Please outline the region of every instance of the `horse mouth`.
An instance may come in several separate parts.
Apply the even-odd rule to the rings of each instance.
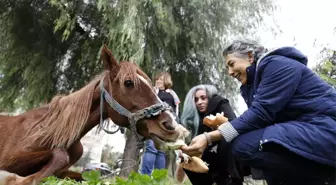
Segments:
[[[165,129],[166,130],[170,131],[174,131],[175,129],[172,125],[167,122],[160,123],[162,124],[162,125]]]
[[[164,139],[157,135],[152,133],[150,133],[149,137],[150,135],[150,137],[154,142],[155,143],[160,144],[158,145],[162,145],[166,143],[166,142],[170,142],[169,141]]]

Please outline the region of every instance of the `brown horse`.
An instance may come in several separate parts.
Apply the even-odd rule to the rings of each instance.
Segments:
[[[81,180],[81,174],[67,170],[81,157],[83,151],[83,147],[80,140],[87,132],[107,118],[111,118],[113,122],[120,126],[130,128],[135,134],[138,133],[146,138],[153,136],[154,137],[169,141],[175,141],[179,133],[177,124],[166,104],[162,103],[153,91],[150,80],[147,75],[138,68],[134,63],[125,61],[118,63],[114,58],[110,50],[104,45],[101,54],[105,71],[83,88],[66,96],[60,96],[54,97],[50,103],[26,112],[17,116],[0,116],[0,170],[0,174],[17,174],[6,180],[5,184],[13,184],[22,185],[39,183],[42,178],[52,175],[62,178],[66,177]],[[100,124],[99,129],[105,126]]]

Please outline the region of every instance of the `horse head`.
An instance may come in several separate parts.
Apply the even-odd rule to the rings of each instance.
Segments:
[[[101,52],[101,56],[105,70],[107,71],[103,81],[100,85],[101,95],[101,106],[105,113],[107,114],[105,118],[110,118],[116,124],[122,127],[127,127],[146,138],[156,137],[164,141],[175,141],[181,133],[180,127],[178,124],[168,105],[162,102],[158,97],[153,89],[150,78],[133,62],[126,61],[118,62],[114,57],[109,49],[105,45]]]

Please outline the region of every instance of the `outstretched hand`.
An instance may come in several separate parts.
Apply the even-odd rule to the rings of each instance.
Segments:
[[[201,134],[192,139],[192,140],[189,146],[187,146],[185,145],[180,148],[183,152],[184,153],[188,154],[190,156],[202,156],[203,153],[207,146],[207,140],[204,134]]]

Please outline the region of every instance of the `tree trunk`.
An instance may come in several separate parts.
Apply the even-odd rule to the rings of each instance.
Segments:
[[[127,160],[122,162],[121,169],[122,170],[120,174],[121,177],[128,177],[131,171],[135,171],[136,172],[138,171],[139,163],[139,158],[140,160],[139,154],[139,150],[137,150],[137,143],[136,136],[129,130],[127,130],[125,134],[126,138],[126,142],[124,151],[123,155],[123,159],[125,160]],[[133,162],[136,161],[136,164]]]

